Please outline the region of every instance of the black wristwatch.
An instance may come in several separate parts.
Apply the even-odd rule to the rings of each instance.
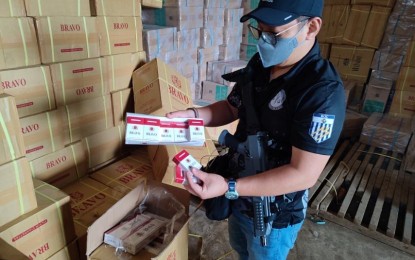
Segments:
[[[238,192],[236,190],[236,180],[234,179],[229,179],[228,182],[228,190],[225,194],[225,196],[227,199],[234,200],[238,198],[239,196]]]

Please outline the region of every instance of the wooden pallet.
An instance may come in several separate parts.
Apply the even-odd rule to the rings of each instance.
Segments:
[[[352,143],[345,141],[339,147],[328,163],[315,186],[310,189],[309,213],[314,214],[395,247],[415,256],[415,230],[413,222],[415,191],[415,174],[405,172],[403,155],[386,151],[379,148],[368,146],[358,142]]]

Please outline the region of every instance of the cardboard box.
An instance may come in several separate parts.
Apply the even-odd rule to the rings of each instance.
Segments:
[[[61,188],[87,175],[88,171],[88,155],[85,147],[82,142],[78,142],[52,153],[46,155],[37,159],[30,161],[32,176],[37,179],[41,180],[58,188]]]
[[[370,114],[374,112],[383,113],[385,110],[390,93],[392,88],[392,84],[387,84],[383,81],[377,80],[371,80],[366,87],[366,91],[363,103],[362,112],[364,114]]]
[[[203,27],[206,28],[216,28],[223,27],[225,23],[225,9],[223,8],[215,8],[209,7],[211,8],[204,8],[203,11]]]
[[[397,115],[401,115],[414,116],[415,114],[415,91],[406,91],[396,90],[394,94],[389,112],[390,114]]]
[[[176,170],[176,165],[171,159],[178,153],[183,150],[185,150],[203,165],[206,165],[209,160],[214,158],[218,154],[215,146],[211,139],[207,139],[204,146],[181,146],[177,145],[161,146],[148,146],[149,154],[152,161],[154,176],[155,180],[169,185],[184,189],[183,185],[175,182]]]
[[[62,16],[60,17],[44,17],[36,18],[37,34],[39,39],[39,43],[42,63],[51,63],[78,60],[89,58],[100,57],[99,44],[99,39],[95,17],[70,17]]]
[[[241,44],[240,47],[240,59],[242,60],[249,61],[258,51],[258,50],[256,45],[248,44]]]
[[[105,16],[101,17],[97,17],[97,26],[99,34],[100,42],[100,51],[101,55],[110,55],[143,51],[142,32],[143,27],[142,24],[141,17],[116,17]]]
[[[224,41],[223,28],[200,28],[200,47],[204,48],[208,48],[215,47],[221,45]]]
[[[53,0],[25,0],[25,4],[26,8],[27,16],[39,17],[40,16],[91,16],[89,0],[63,0],[59,1]]]
[[[401,70],[400,68],[399,77],[396,84],[396,90],[409,91],[415,92],[415,67],[402,67]]]
[[[119,157],[121,153],[125,138],[125,125],[117,125],[119,126],[109,128],[87,137],[83,139],[88,155],[88,165],[90,169],[103,164],[112,159]]]
[[[132,74],[134,70],[141,66],[145,64],[146,60],[146,53],[141,51],[140,52],[120,54],[116,55],[105,56],[103,61],[107,64],[104,66],[108,69],[107,78],[105,79],[109,85],[110,92],[112,92],[125,89],[131,86]]]
[[[192,101],[190,92],[188,79],[185,78],[176,71],[160,60],[159,59],[155,59],[133,72],[133,85],[135,108],[135,113],[150,114],[161,116],[164,116],[168,112],[185,109],[192,106]]]
[[[372,62],[372,66],[371,66],[373,69],[381,71],[385,71],[395,73],[399,73],[403,63],[404,57],[403,55],[398,55],[381,51],[376,51]]]
[[[235,44],[221,45],[219,47],[220,52],[219,55],[219,60],[224,61],[231,61],[240,60],[240,43]]]
[[[324,38],[320,37],[324,42],[339,44],[343,44],[344,42],[343,38],[349,19],[350,5],[326,5],[323,11],[323,16],[326,21],[322,26],[323,34]]]
[[[162,8],[163,5],[163,1],[161,0],[143,0],[141,1],[142,5],[143,6],[157,8]]]
[[[147,178],[151,178],[153,174],[152,169],[151,162],[146,160],[136,160],[133,156],[129,156],[113,163],[91,174],[90,177],[95,180],[125,195],[141,183],[147,181]]]
[[[81,139],[99,132],[114,126],[113,116],[112,111],[112,107],[110,95],[106,95],[101,97],[83,101],[78,103],[70,104],[65,106],[67,112],[67,116],[69,125],[69,142],[66,144],[75,142],[81,140]]]
[[[112,104],[114,123],[115,126],[117,126],[125,123],[126,115],[127,112],[131,112],[134,111],[134,106],[133,93],[132,88],[127,88],[129,89],[122,90],[115,92],[111,93]]]
[[[407,151],[406,154],[406,160],[405,169],[407,172],[411,172],[413,175],[415,172],[415,139],[413,135],[408,145]]]
[[[210,81],[215,82],[232,87],[235,84],[224,80],[221,75],[228,73],[236,71],[243,68],[247,66],[247,61],[241,60],[234,60],[232,61],[216,61],[208,62],[207,73],[207,80]]]
[[[177,42],[178,42],[177,46],[177,50],[182,51],[187,51],[197,49],[200,45],[200,29],[198,28],[195,28],[191,29],[187,29],[181,30],[177,32]]]
[[[204,66],[205,72],[206,75],[207,62],[210,61],[218,60],[219,54],[219,48],[217,45],[216,47],[204,48],[198,48],[197,55],[197,62],[199,66]]]
[[[141,16],[141,0],[91,0],[91,13],[95,16],[133,16],[137,17]]]
[[[350,10],[349,17],[344,33],[343,38],[344,41],[351,45],[359,46],[361,42],[365,29],[369,16],[371,9],[371,5],[352,5]]]
[[[164,0],[163,2],[163,6],[167,6],[172,7],[170,6],[176,7],[193,6],[199,6],[199,7],[204,5],[204,0],[195,0],[191,1],[185,0]]]
[[[182,6],[180,7],[165,7],[161,10],[165,10],[165,20],[166,24],[160,24],[163,25],[177,27],[178,31],[179,30],[198,28],[203,28],[203,6]],[[189,1],[192,2],[196,1]],[[166,6],[166,4],[163,5]]]
[[[345,92],[346,100],[346,107],[349,104],[352,99],[353,99],[354,95],[355,88],[357,84],[357,82],[349,80],[345,80],[347,81],[343,81],[344,88]]]
[[[12,1],[6,0],[0,0],[0,6],[2,6],[1,10],[0,11],[0,17],[22,17],[26,16],[26,13],[24,0],[16,0]]]
[[[415,67],[415,37],[414,37],[409,46],[407,51],[404,66],[406,66]]]
[[[386,150],[400,153],[404,154],[409,141],[412,134],[411,126],[412,122],[410,117],[395,116],[388,114],[385,115],[380,113],[372,113],[364,125],[360,137],[360,142],[365,144],[378,147]]]
[[[243,8],[237,8],[233,9],[227,8],[229,9],[225,9],[224,16],[224,27],[232,28],[237,27],[243,27],[245,26],[241,26],[240,19],[240,17],[242,17],[244,10]]]
[[[159,56],[163,51],[163,53],[171,51],[175,51],[178,49],[177,27],[171,27],[155,25],[143,24],[143,39],[144,49],[147,55],[147,58],[149,61]]]
[[[29,259],[25,255],[15,248],[8,244],[2,239],[0,239],[0,259],[9,260],[7,259],[14,260],[25,260]]]
[[[53,90],[50,70],[48,66],[37,66],[39,67],[34,67],[11,70],[0,71],[0,79],[2,87],[5,93],[7,93],[15,97],[17,109],[19,117],[23,117],[55,109],[56,108],[54,91]]]
[[[113,206],[90,226],[88,230],[88,245],[86,253],[90,259],[105,259],[114,260],[118,258],[114,253],[115,248],[102,245],[104,232],[117,224],[124,216],[138,205],[143,199],[146,194],[150,195],[145,204],[150,212],[155,212],[169,219],[176,220],[171,224],[174,231],[171,236],[172,238],[171,242],[165,245],[157,255],[144,250],[134,256],[125,254],[121,256],[130,259],[188,259],[188,217],[183,211],[189,206],[189,194],[185,191],[164,185],[160,187],[150,188],[146,193],[144,186],[140,185],[134,189]]]
[[[226,100],[227,97],[231,90],[231,88],[226,85],[224,85],[209,81],[203,81],[201,86],[201,99],[205,101],[213,103],[214,102],[222,100]]]
[[[373,49],[362,47],[357,47],[342,45],[332,45],[331,50],[330,56],[330,60],[336,68],[341,75],[344,80],[350,79],[355,80],[361,82],[366,82],[370,69],[375,50]]]
[[[361,45],[364,46],[377,49],[379,47],[383,37],[391,10],[391,7],[372,6],[366,25],[365,30],[363,36],[361,40]]]
[[[21,132],[21,127],[15,102],[15,98],[7,94],[0,94],[0,165],[17,159],[25,155],[25,148],[23,136]]]
[[[20,119],[21,127],[21,133],[22,131],[26,152],[26,156],[30,161],[40,157],[64,148],[65,144],[68,143],[69,138],[68,133],[68,121],[63,108],[58,108],[60,109],[27,117]]]
[[[2,37],[2,44],[0,48],[0,70],[9,69],[27,66],[38,65],[40,64],[40,60],[39,47],[36,35],[33,18],[25,17],[20,18],[0,18],[0,33],[8,37]]]
[[[105,80],[110,72],[107,68],[103,58],[95,58],[91,59],[87,59],[83,60],[52,64],[50,66],[57,106],[59,107],[74,103],[107,95],[109,94],[109,90],[108,81]]]
[[[2,210],[2,216],[0,220],[0,226],[4,225],[24,214],[33,210],[38,206],[36,200],[32,178],[29,164],[26,158],[23,157],[17,160],[4,164],[0,165],[1,176],[2,180],[0,187],[0,206]]]
[[[364,124],[367,120],[368,116],[362,114],[348,109],[346,111],[346,115],[341,134],[341,138],[352,138],[356,139],[356,138],[360,137],[362,129]]]
[[[75,241],[69,243],[69,244],[62,249],[60,250],[49,258],[47,259],[50,260],[59,260],[66,259],[71,260],[71,259],[75,260],[80,259],[78,246],[76,240],[73,240]]]
[[[69,201],[69,196],[53,186],[49,185],[38,180],[34,180],[36,196],[38,207],[34,210],[5,225],[0,227],[0,237],[26,255],[29,259],[47,259],[54,254],[63,248],[76,237],[73,222]]]
[[[396,0],[351,0],[351,4],[363,4],[383,6],[390,7],[394,7]]]
[[[231,8],[240,8],[242,4],[242,0],[230,0],[226,1],[218,0],[205,0],[205,7],[212,8],[212,7]],[[253,4],[256,4],[257,6],[258,1],[256,0],[252,0],[254,1],[243,1],[246,2],[251,2],[251,6]]]

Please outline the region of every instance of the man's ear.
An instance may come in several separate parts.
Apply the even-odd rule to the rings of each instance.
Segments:
[[[306,39],[308,40],[315,39],[321,28],[322,24],[322,19],[318,17],[313,17],[315,18],[311,18],[308,22],[308,31]]]

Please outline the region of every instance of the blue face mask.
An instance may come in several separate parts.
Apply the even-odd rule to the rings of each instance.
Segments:
[[[266,68],[276,65],[280,64],[287,60],[294,50],[298,46],[298,42],[296,37],[302,28],[296,34],[296,35],[290,38],[278,38],[278,41],[274,45],[265,41],[262,37],[260,37],[257,44],[257,48],[259,52],[263,65]]]

